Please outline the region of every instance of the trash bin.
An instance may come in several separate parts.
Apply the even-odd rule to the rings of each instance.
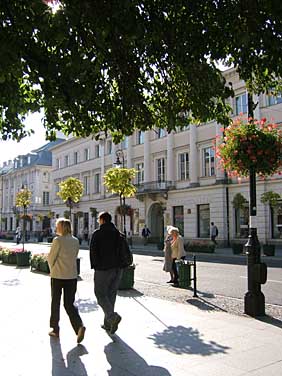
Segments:
[[[179,277],[179,287],[182,288],[189,288],[191,285],[191,263],[187,260],[177,260],[176,263],[178,271]]]

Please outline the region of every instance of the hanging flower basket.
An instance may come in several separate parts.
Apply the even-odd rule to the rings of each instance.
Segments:
[[[268,123],[265,118],[260,121],[252,121],[252,119],[246,119],[239,117],[229,126],[224,131],[224,135],[222,139],[222,144],[220,144],[216,151],[216,155],[220,160],[221,166],[227,171],[229,175],[240,176],[248,176],[250,169],[254,169],[259,175],[266,176],[274,174],[282,165],[282,161],[280,157],[282,148],[282,135],[276,124]]]

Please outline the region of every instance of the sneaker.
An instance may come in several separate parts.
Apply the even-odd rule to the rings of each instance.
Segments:
[[[77,338],[77,342],[78,344],[82,342],[83,341],[86,329],[84,326],[82,326],[78,329]]]
[[[115,312],[113,317],[111,321],[110,319],[110,328],[109,332],[110,334],[114,334],[117,331],[119,323],[120,323],[121,319],[122,319],[120,315]]]
[[[48,333],[50,337],[60,338],[59,337],[59,333],[53,330]]]

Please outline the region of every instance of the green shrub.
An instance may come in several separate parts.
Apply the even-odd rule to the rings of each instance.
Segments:
[[[191,241],[185,244],[185,248],[186,252],[193,253],[214,253],[215,249],[215,245],[213,242],[209,241],[202,241],[194,240],[196,241]]]

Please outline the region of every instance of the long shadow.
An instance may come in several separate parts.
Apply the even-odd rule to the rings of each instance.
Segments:
[[[62,352],[60,341],[60,339],[50,338],[50,343],[52,355],[52,376],[71,376],[75,375],[84,376],[88,376],[87,372],[84,365],[79,357],[89,353],[83,345],[78,345],[76,346],[68,352],[66,358],[66,363],[65,361]]]
[[[186,302],[194,306],[203,311],[211,311],[209,312],[215,311],[228,312],[228,311],[200,297],[196,298],[198,299],[193,298],[189,299],[186,300]]]
[[[282,328],[282,320],[280,320],[276,318],[266,315],[267,316],[258,317],[257,320],[268,324],[271,325],[281,328]]]
[[[131,289],[126,289],[118,290],[118,296],[125,297],[140,297],[144,295],[144,294],[133,288]]]
[[[198,354],[204,356],[208,356],[219,353],[226,353],[229,347],[225,346],[219,344],[214,341],[206,341],[201,338],[202,334],[198,330],[191,327],[187,328],[183,326],[169,326],[162,332],[158,332],[149,337],[150,339],[154,340],[155,343],[159,348],[167,350],[175,354]]]
[[[79,311],[79,312],[86,313],[90,312],[97,311],[99,307],[96,301],[95,301],[91,299],[80,299],[76,300],[76,305]]]
[[[162,367],[149,365],[141,356],[123,341],[118,337],[116,343],[110,343],[106,345],[104,350],[107,360],[111,367],[108,371],[108,376],[130,376],[135,375],[154,376],[152,375],[161,376],[171,376],[170,372],[166,369]]]

